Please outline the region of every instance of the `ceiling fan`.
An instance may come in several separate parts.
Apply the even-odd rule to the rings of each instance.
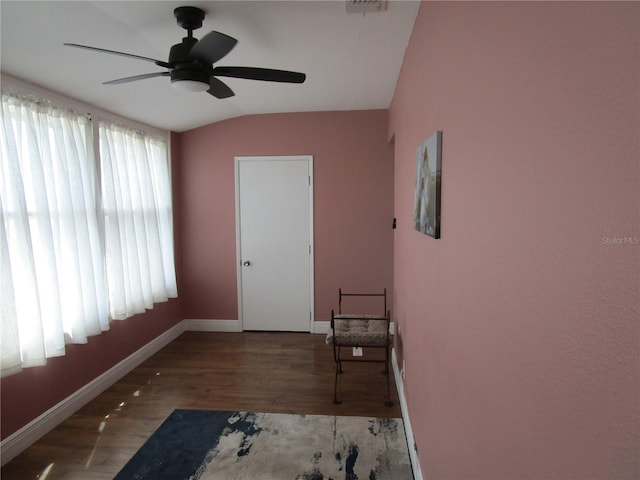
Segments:
[[[64,45],[151,62],[168,70],[132,76],[104,82],[104,84],[118,84],[162,76],[170,77],[172,86],[178,89],[191,92],[205,91],[219,99],[231,97],[235,94],[227,85],[216,77],[230,77],[265,81],[291,83],[303,83],[307,77],[304,73],[255,67],[225,66],[212,66],[218,61],[228,54],[237,43],[237,39],[213,30],[199,40],[193,37],[193,31],[201,27],[205,14],[203,10],[195,7],[184,6],[176,8],[174,12],[178,25],[187,30],[188,36],[183,38],[181,43],[171,46],[168,62],[147,57],[100,48],[66,42]]]

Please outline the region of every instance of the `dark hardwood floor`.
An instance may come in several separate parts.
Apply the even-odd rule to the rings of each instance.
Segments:
[[[258,332],[225,333],[186,332],[112,386],[2,468],[1,480],[59,479],[76,480],[112,479],[168,415],[176,408],[385,417],[402,417],[393,375],[391,379],[393,407],[386,407],[386,380],[381,364],[344,364],[339,386],[339,395],[343,403],[336,406],[333,401],[334,366],[332,348],[326,344],[324,335],[301,333]],[[379,353],[365,350],[365,357]]]

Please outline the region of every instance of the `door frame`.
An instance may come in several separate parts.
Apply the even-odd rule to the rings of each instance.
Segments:
[[[313,185],[314,187],[313,170],[313,155],[290,155],[286,156],[234,156],[234,163],[235,185],[235,210],[236,232],[236,261],[238,304],[238,319],[241,331],[244,331],[243,308],[242,276],[243,272],[241,254],[241,239],[240,202],[240,163],[244,161],[282,161],[303,160],[307,162],[309,178],[309,258],[309,318],[308,331],[313,332],[315,317],[314,294],[315,290],[314,283],[314,218],[313,214],[314,210],[313,202],[314,196]]]

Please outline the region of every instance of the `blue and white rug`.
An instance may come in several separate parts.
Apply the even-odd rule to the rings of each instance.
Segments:
[[[403,423],[398,417],[392,419],[342,416],[301,415],[193,410],[175,410],[117,475],[115,480],[413,480]]]

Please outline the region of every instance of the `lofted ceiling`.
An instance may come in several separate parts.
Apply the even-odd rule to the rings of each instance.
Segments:
[[[347,13],[345,0],[263,1],[22,1],[0,0],[0,69],[3,73],[93,105],[127,118],[160,128],[179,132],[225,119],[249,114],[386,108],[390,105],[405,51],[419,7],[418,1],[388,1],[386,11],[371,13]],[[62,46],[66,42],[83,44],[167,61],[169,49],[187,35],[173,16],[174,8],[185,5],[200,7],[206,14],[202,28],[193,32],[198,39],[213,29],[236,38],[239,44],[215,66],[252,66],[304,72],[308,76],[304,84],[277,83],[231,78],[222,79],[235,93],[235,97],[219,100],[205,92],[189,93],[172,88],[168,77],[159,77],[118,85],[102,85],[104,81],[163,70],[150,62]]]

